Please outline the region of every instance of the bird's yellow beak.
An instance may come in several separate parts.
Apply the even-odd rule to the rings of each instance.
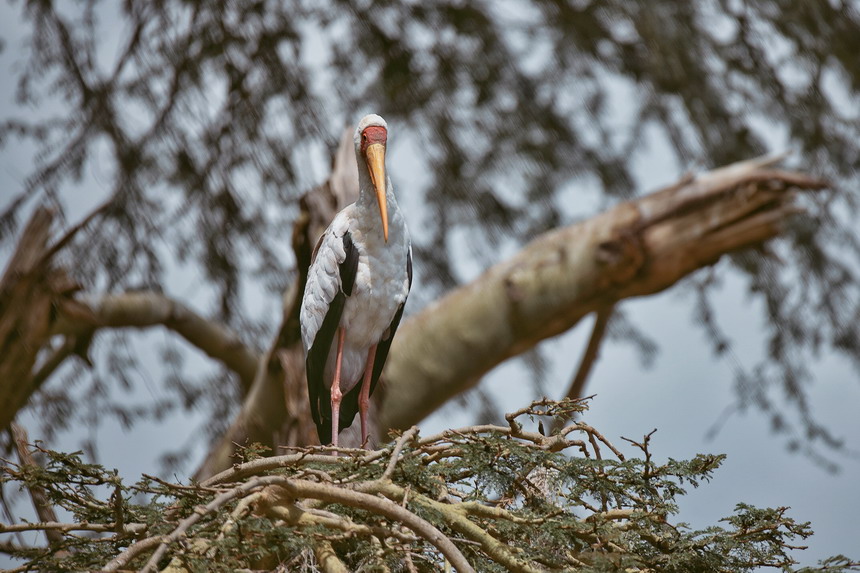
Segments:
[[[387,242],[388,238],[388,221],[386,197],[385,154],[385,146],[380,143],[372,143],[366,149],[366,160],[372,184],[376,193],[382,222],[384,240]]]

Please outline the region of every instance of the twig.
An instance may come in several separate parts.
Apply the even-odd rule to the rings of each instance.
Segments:
[[[211,487],[217,484],[237,481],[253,475],[276,469],[313,464],[336,464],[331,456],[307,452],[314,451],[310,449],[302,453],[261,458],[240,464],[218,473],[199,483],[199,487]],[[384,456],[384,451],[377,450],[366,454],[360,461],[369,462]],[[316,450],[323,451],[321,448]]]
[[[586,517],[585,522],[592,522],[603,519],[604,520],[619,520],[630,519],[637,510],[631,509],[611,509],[609,510],[595,513]]]
[[[436,445],[440,442],[452,442],[451,438],[458,437],[474,439],[471,437],[486,433],[494,433],[506,435],[532,443],[545,451],[559,451],[572,447],[582,446],[581,440],[567,440],[563,434],[548,436],[535,432],[523,430],[515,419],[507,415],[510,427],[489,424],[470,426],[455,430],[446,430],[438,434],[419,440],[417,444],[417,448],[425,448],[428,452],[434,449],[426,446]],[[451,456],[460,454],[448,447],[440,446],[444,452],[452,452]],[[437,454],[437,459],[446,456]]]
[[[231,512],[220,529],[219,533],[216,539],[220,540],[223,539],[226,534],[230,533],[239,519],[250,512],[253,504],[259,501],[262,496],[262,494],[258,492],[243,498]]]
[[[453,542],[429,522],[389,500],[354,490],[349,490],[327,484],[316,483],[280,476],[264,476],[249,481],[216,497],[206,506],[198,507],[193,514],[182,521],[170,534],[157,538],[161,542],[140,573],[152,571],[166,552],[170,544],[184,537],[189,529],[205,516],[215,512],[225,504],[238,497],[242,497],[255,489],[269,485],[280,485],[295,497],[307,497],[363,509],[401,522],[435,547],[462,572],[473,572],[474,570]],[[132,552],[139,552],[135,543],[105,567],[105,571],[115,571],[130,559],[125,555]]]
[[[348,573],[349,570],[337,555],[329,541],[325,540],[319,540],[315,545],[313,549],[317,562],[324,573]]]
[[[524,573],[537,573],[537,569],[518,559],[510,549],[477,524],[468,519],[465,512],[462,508],[436,501],[418,492],[412,492],[411,497],[412,502],[438,513],[451,528],[473,541],[477,542],[490,557],[510,571]],[[402,499],[405,494],[404,488],[393,483],[377,480],[356,485],[356,490],[373,492],[382,494],[389,500]],[[460,566],[446,555],[448,559],[458,572],[462,570]]]
[[[0,533],[7,533],[33,531],[57,532],[86,531],[104,533],[117,533],[117,523],[71,523],[51,521],[49,522],[34,522],[15,524],[6,524],[0,523]],[[125,534],[138,534],[146,530],[148,526],[142,523],[132,523],[122,525],[120,533]]]
[[[588,424],[581,422],[577,422],[575,425],[576,428],[586,432],[589,436],[593,436],[608,447],[616,456],[621,461],[625,460],[624,454],[619,450],[604,436],[597,430]]]
[[[547,515],[539,518],[531,519],[519,517],[507,510],[500,507],[487,505],[472,501],[459,503],[458,507],[470,515],[492,519],[499,519],[508,521],[512,523],[537,525],[546,522],[548,518],[554,517],[562,512],[551,512]]]
[[[97,207],[81,221],[67,230],[61,238],[57,240],[54,244],[47,248],[41,259],[39,264],[43,265],[50,259],[60,250],[67,245],[76,234],[99,215],[104,213],[113,203],[113,197]]]
[[[382,476],[381,479],[386,480],[390,479],[394,472],[397,461],[403,448],[408,441],[414,439],[418,432],[418,426],[413,426],[404,433],[397,441],[387,467]]]
[[[37,485],[29,485],[28,489],[36,514],[42,522],[57,522],[56,513],[53,508],[44,489]],[[22,467],[39,467],[27,446],[29,441],[26,429],[14,421],[10,426],[20,463]],[[44,530],[48,543],[51,544],[60,542],[63,538],[62,534],[53,528],[39,528]],[[0,523],[0,531],[7,527]]]
[[[270,476],[289,489],[294,489],[294,494],[298,497],[310,497],[367,510],[401,522],[434,546],[462,573],[475,571],[453,542],[433,525],[389,499],[382,498],[354,490],[347,490],[329,485],[289,479],[279,476]]]
[[[185,485],[177,483],[170,482],[152,474],[143,473],[142,476],[143,477],[167,488],[180,491],[190,491],[200,493],[218,493],[223,490],[223,488],[219,489],[211,487],[207,487],[202,484]]]
[[[658,430],[655,428],[643,437],[643,441],[641,443],[622,436],[621,439],[625,440],[640,449],[645,455],[643,477],[647,481],[651,475],[651,459],[652,455],[649,448],[651,437]]]
[[[402,533],[396,529],[357,523],[346,517],[324,510],[305,507],[296,502],[286,501],[275,496],[277,500],[273,503],[267,503],[263,513],[269,517],[282,520],[291,525],[319,525],[340,530],[351,535],[363,535],[373,537],[393,537],[404,543],[414,543],[419,540],[416,536]]]
[[[514,420],[524,415],[537,416],[554,416],[572,410],[583,409],[582,402],[593,397],[593,395],[588,397],[559,401],[544,397],[534,401],[526,407],[504,415],[510,426]],[[537,409],[544,406],[545,410]]]
[[[67,336],[59,347],[51,351],[47,358],[43,361],[38,370],[26,383],[30,390],[31,394],[38,390],[43,382],[71,355],[77,350],[78,340],[78,336]]]
[[[595,320],[589,340],[585,351],[580,361],[578,368],[565,395],[569,399],[576,399],[582,396],[589,375],[598,357],[600,347],[606,332],[606,328],[615,308],[614,303],[601,307],[597,310]]]
[[[166,552],[170,544],[185,536],[186,532],[203,517],[218,510],[224,505],[237,497],[241,497],[264,484],[258,483],[265,478],[260,478],[248,482],[217,496],[205,506],[198,506],[190,516],[182,521],[170,534],[157,538],[161,541],[153,554],[141,570],[141,573],[145,573],[155,569],[158,563]],[[115,562],[134,549],[137,544],[130,547],[117,558],[106,566],[105,570],[109,571],[116,570],[119,566],[113,566]]]
[[[410,551],[406,551],[404,555],[404,563],[406,568],[409,573],[418,573],[418,571],[414,564],[412,560],[411,553]]]
[[[153,547],[161,544],[162,538],[158,536],[143,539],[135,543],[129,547],[119,555],[109,562],[102,570],[105,571],[116,571],[123,567],[129,563],[140,554],[149,550]]]

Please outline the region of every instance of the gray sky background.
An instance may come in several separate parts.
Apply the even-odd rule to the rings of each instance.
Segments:
[[[659,354],[652,369],[643,369],[636,353],[628,345],[605,344],[586,391],[598,394],[586,419],[628,454],[633,452],[619,437],[639,438],[656,428],[652,443],[657,459],[681,459],[708,452],[729,454],[714,480],[682,499],[680,519],[696,527],[705,527],[730,514],[736,502],[745,502],[761,506],[790,506],[793,518],[811,521],[816,535],[808,541],[809,550],[796,555],[802,564],[813,564],[820,558],[841,553],[860,560],[860,532],[856,525],[860,504],[860,464],[855,457],[832,457],[842,468],[834,475],[814,465],[809,458],[786,451],[786,436],[771,433],[768,420],[755,409],[731,416],[713,440],[706,439],[707,430],[721,419],[734,402],[732,362],[713,359],[702,331],[694,325],[689,297],[678,287],[659,295],[625,302],[622,306],[630,319],[659,343]],[[182,443],[201,422],[198,416],[177,416],[161,424],[140,425],[127,433],[109,422],[98,432],[101,462],[133,480],[141,473],[155,471],[154,461],[161,449]],[[817,380],[808,392],[814,415],[838,436],[845,438],[851,451],[860,451],[860,381],[849,365],[825,355],[813,369]],[[747,300],[740,280],[725,280],[718,299],[719,323],[731,337],[737,360],[747,368],[759,360],[762,309]],[[13,7],[0,2],[0,35],[7,46],[0,57],[0,117],[32,112],[13,105],[13,72],[19,64],[22,38],[18,3]],[[553,358],[545,386],[552,396],[560,396],[568,384],[590,333],[590,318],[571,331],[544,344]],[[530,401],[530,373],[520,363],[510,362],[495,370],[484,382],[507,412]],[[34,150],[14,142],[0,150],[0,209],[20,190]],[[396,126],[392,126],[392,150],[389,168],[400,195],[409,194],[401,180],[420,186],[413,175],[421,170],[421,143],[397,138]],[[646,190],[675,181],[687,167],[668,162],[660,141],[653,141],[648,159],[641,161],[636,174]],[[106,192],[108,179],[97,164],[89,166],[74,215],[85,212]],[[473,413],[451,405],[424,421],[424,433],[474,422]],[[597,191],[585,181],[570,188],[571,217],[594,212]],[[199,278],[178,273],[175,288],[169,293],[205,314],[207,301],[194,297]],[[405,196],[402,202],[410,226],[419,234],[421,218],[418,198]],[[142,335],[136,344],[151,350],[173,338],[157,329]],[[143,379],[129,400],[149,400],[157,394],[157,384]],[[83,428],[50,445],[57,449],[74,449],[88,430]],[[328,159],[320,157],[313,171],[324,177]],[[261,308],[277,312],[279,299],[263,300]],[[516,249],[513,244],[501,246],[499,260]],[[196,444],[194,466],[205,451],[206,444]],[[619,89],[617,105],[624,106],[624,98],[636,96]],[[475,277],[482,269],[466,265],[464,274]],[[0,264],[5,265],[9,251],[0,251]],[[159,373],[156,364],[151,372],[154,381]],[[205,366],[199,357],[190,363]],[[24,424],[36,428],[25,416]],[[18,505],[22,514],[30,508]]]

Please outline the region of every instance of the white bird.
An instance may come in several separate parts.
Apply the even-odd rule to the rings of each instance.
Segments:
[[[405,221],[395,199],[392,185],[385,172],[385,153],[387,142],[387,124],[379,115],[370,114],[360,120],[354,136],[356,156],[359,167],[359,196],[357,201],[339,212],[321,237],[314,250],[300,311],[301,332],[305,354],[310,406],[321,444],[338,445],[338,432],[351,425],[356,413],[360,412],[362,445],[366,444],[368,436],[367,417],[370,396],[380,376],[393,338],[400,321],[412,281],[412,257],[410,240]]]

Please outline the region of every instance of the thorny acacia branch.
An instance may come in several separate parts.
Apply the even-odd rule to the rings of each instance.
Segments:
[[[599,571],[609,565],[657,570],[676,559],[695,569],[721,571],[748,571],[757,566],[778,565],[791,571],[791,540],[811,534],[807,527],[788,518],[784,508],[768,511],[740,505],[726,528],[714,527],[699,532],[671,525],[682,483],[695,486],[709,478],[723,457],[702,455],[685,462],[656,463],[650,451],[651,436],[633,444],[645,459],[627,457],[599,432],[584,422],[571,423],[549,437],[531,429],[536,419],[568,416],[585,408],[584,401],[555,402],[544,399],[506,416],[507,425],[470,426],[422,438],[414,427],[380,451],[347,450],[337,457],[323,454],[331,449],[307,448],[290,454],[245,462],[197,484],[177,484],[151,480],[123,489],[122,522],[99,522],[89,517],[115,515],[115,503],[98,500],[57,480],[59,476],[89,486],[116,482],[116,477],[68,455],[42,451],[50,459],[45,469],[31,474],[14,464],[4,471],[3,480],[41,486],[54,497],[66,492],[66,507],[81,516],[81,523],[10,524],[0,531],[54,530],[64,537],[30,563],[43,569],[56,568],[55,550],[75,547],[64,557],[80,569],[152,571],[169,560],[169,571],[186,571],[218,563],[230,569],[269,569],[302,562],[335,570],[416,568],[415,559],[439,569],[445,561],[459,571],[501,569],[530,573],[567,570]],[[141,491],[166,499],[151,506],[133,506],[129,499]],[[86,531],[97,536],[85,544],[73,531]],[[843,559],[833,571],[847,570],[855,564]],[[613,453],[614,458],[599,454],[600,446]]]

